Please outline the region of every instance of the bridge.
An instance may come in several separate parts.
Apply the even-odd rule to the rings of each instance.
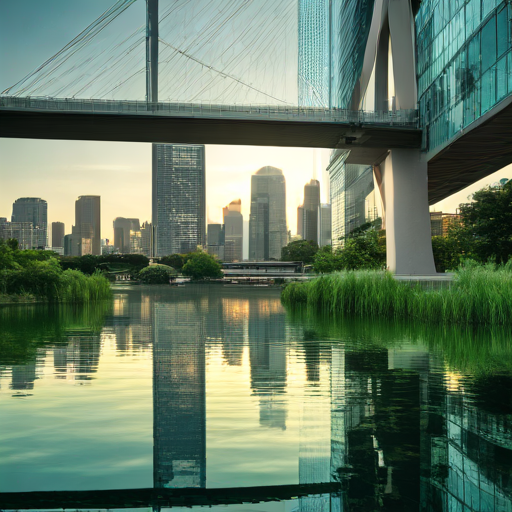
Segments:
[[[407,0],[348,1],[333,5],[318,0],[260,1],[242,2],[199,0],[177,0],[159,6],[158,0],[145,0],[146,23],[129,28],[121,23],[127,13],[142,6],[142,0],[118,0],[73,40],[26,77],[4,91],[0,97],[0,137],[316,147],[347,150],[346,163],[373,165],[385,206],[389,268],[400,274],[434,274],[428,206],[458,191],[512,162],[512,51],[510,1],[494,2],[476,14],[460,5],[442,15],[441,25],[432,25],[438,4]],[[442,70],[434,53],[448,23],[460,23],[470,28],[444,52]],[[473,63],[469,44],[483,38]],[[392,75],[395,89],[389,89]]]

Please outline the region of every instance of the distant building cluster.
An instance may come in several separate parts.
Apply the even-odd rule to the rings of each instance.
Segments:
[[[312,179],[304,188],[304,203],[298,207],[297,214],[297,234],[301,239],[316,242],[319,247],[331,244],[331,209],[330,204],[322,204],[320,201],[320,184],[318,180]]]

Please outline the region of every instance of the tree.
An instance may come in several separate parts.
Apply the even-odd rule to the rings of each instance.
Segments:
[[[144,268],[138,273],[138,277],[142,283],[147,284],[168,284],[171,279],[177,275],[176,270],[169,266],[160,264],[156,264]]]
[[[313,263],[313,268],[315,272],[320,273],[331,273],[338,270],[339,265],[338,258],[337,254],[332,250],[332,246],[328,245],[327,246],[321,247],[315,255]]]
[[[316,242],[308,240],[299,240],[290,243],[281,249],[281,261],[300,261],[305,264],[309,264],[313,263],[315,255],[319,249],[318,245]]]
[[[375,270],[383,268],[386,262],[386,249],[380,244],[378,231],[372,230],[364,232],[361,232],[345,240],[345,246],[339,252],[339,265],[341,269],[352,270],[367,269],[365,270],[375,269]]]
[[[212,278],[222,278],[223,274],[221,270],[221,266],[217,260],[206,252],[198,251],[189,254],[187,260],[182,269],[183,275],[190,277],[195,280],[200,280]]]
[[[495,187],[487,187],[476,192],[473,196],[474,201],[472,203],[460,205],[460,211],[465,232],[463,238],[471,241],[471,250],[479,261],[486,261],[490,258],[495,258],[498,263],[507,261],[512,255],[512,179],[503,186]]]
[[[181,270],[185,262],[184,255],[175,253],[177,254],[172,254],[165,256],[160,259],[160,263],[166,265],[170,266],[174,268],[179,271]]]

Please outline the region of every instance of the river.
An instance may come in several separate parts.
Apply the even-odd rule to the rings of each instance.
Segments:
[[[189,489],[189,505],[207,504],[218,510],[283,511],[512,511],[512,339],[508,331],[432,326],[313,317],[305,312],[287,313],[281,304],[279,288],[209,285],[178,287],[115,286],[113,303],[79,307],[16,306],[0,309],[0,508],[48,508],[43,491],[62,491],[54,508],[83,502],[83,508],[160,508],[144,500],[153,489]],[[242,486],[244,491],[255,503],[226,505]],[[132,490],[140,498],[137,507],[128,495],[113,490]],[[209,495],[192,490],[218,490]]]

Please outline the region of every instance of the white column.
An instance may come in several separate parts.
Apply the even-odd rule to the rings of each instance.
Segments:
[[[394,149],[381,165],[386,221],[387,268],[398,275],[430,275],[436,273],[432,250],[430,220],[428,201],[427,163],[422,156],[420,150]]]

